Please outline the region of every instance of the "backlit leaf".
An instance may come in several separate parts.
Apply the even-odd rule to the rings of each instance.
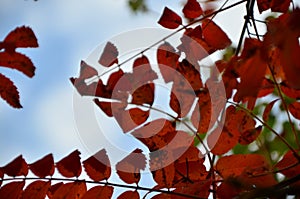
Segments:
[[[177,53],[176,52],[173,46],[172,46],[167,42],[165,42],[158,47],[157,54],[157,63],[158,61],[160,71],[163,77],[165,82],[167,83],[173,80],[175,72],[175,70],[177,66],[177,62],[179,58],[179,54]]]
[[[278,100],[279,99],[276,99],[274,100],[266,106],[264,111],[263,114],[263,119],[265,122],[268,121],[269,115],[274,105]]]
[[[231,44],[231,41],[224,31],[216,24],[211,20],[207,19],[205,19],[204,21],[203,19],[202,26],[203,36],[205,40],[208,44],[216,49],[220,50],[225,48]]]
[[[26,162],[22,156],[21,154],[20,156],[19,156],[3,167],[2,166],[2,170],[6,175],[14,177],[19,176],[27,176],[28,172],[28,166]]]
[[[54,162],[53,155],[51,154],[49,154],[47,155],[41,159],[29,165],[30,170],[37,176],[41,178],[43,178],[47,176],[52,176],[54,172],[55,167],[54,166]]]
[[[87,191],[86,183],[82,181],[75,181],[77,182],[72,182],[64,184],[63,184],[54,192],[52,197],[50,198],[53,199],[78,199],[82,198]]]
[[[198,17],[203,14],[202,8],[201,7],[198,1],[197,3],[197,0],[188,0],[184,7],[183,8],[182,12],[184,13],[185,17],[192,19],[194,19]]]
[[[19,93],[17,88],[11,80],[0,73],[0,94],[1,98],[5,100],[9,105],[15,108],[22,108],[22,106],[20,103],[19,97]]]
[[[168,120],[162,119],[158,119],[147,123],[140,128],[135,130],[131,134],[147,146],[151,152],[159,149],[167,145],[173,138],[176,134],[175,127],[175,123]]]
[[[18,182],[11,182],[1,187],[0,192],[0,198],[3,199],[17,199],[21,198],[23,190],[25,183],[24,181]]]
[[[38,47],[38,44],[37,39],[34,33],[30,27],[22,26],[23,27],[18,27],[9,33],[4,40],[5,43],[13,43],[13,44],[16,48],[20,47],[24,48],[31,47]]]
[[[224,179],[233,178],[245,184],[249,184],[249,186],[254,185],[258,187],[266,187],[274,185],[276,181],[273,175],[270,171],[270,166],[264,156],[257,154],[245,154],[247,155],[239,154],[235,154],[237,155],[232,155],[221,157],[218,161],[216,165],[216,169],[219,173]]]
[[[80,152],[77,150],[75,150],[67,156],[62,159],[58,162],[57,161],[56,166],[61,175],[62,175],[65,177],[78,177],[81,173],[81,167],[80,156]]]
[[[117,163],[116,167],[117,173],[121,179],[125,182],[129,184],[136,183],[137,185],[140,179],[140,171],[145,169],[146,165],[146,158],[141,149],[135,149],[134,151],[129,154],[129,155],[119,162]]]
[[[83,166],[87,174],[92,180],[97,181],[107,180],[110,176],[111,175],[111,171],[110,162],[105,149],[102,149],[94,155],[83,161]]]
[[[82,79],[87,79],[98,75],[98,74],[97,70],[92,67],[93,66],[88,65],[85,61],[81,60],[80,67],[80,74],[79,78]]]
[[[151,106],[153,106],[152,105],[154,101],[155,86],[154,83],[149,83],[145,84],[135,90],[132,95],[132,103],[135,104],[140,105],[147,104]]]
[[[260,134],[262,130],[262,126],[258,126],[258,127],[251,129],[245,131],[241,133],[239,140],[239,143],[243,145],[247,145],[251,143],[255,140],[257,139],[257,138]]]
[[[180,183],[174,191],[176,193],[187,194],[185,195],[195,196],[199,198],[208,198],[210,193],[209,189],[211,185],[211,181],[209,180],[205,180],[201,181],[197,181],[192,183]],[[181,196],[174,195],[173,197],[172,195],[172,199],[180,199],[183,197]]]
[[[28,185],[24,191],[22,197],[22,199],[43,199],[46,197],[49,187],[50,189],[51,183],[50,181],[45,181],[37,180]]]
[[[111,199],[111,196],[112,198],[114,188],[111,186],[96,186],[94,187],[93,187],[86,192],[85,195],[83,195],[82,199]]]
[[[105,46],[103,51],[98,61],[100,64],[106,67],[109,67],[116,63],[117,65],[118,63],[118,57],[119,53],[115,45],[110,42],[107,42],[106,46]]]
[[[299,174],[300,172],[300,166],[299,162],[295,156],[294,155],[292,151],[288,151],[283,157],[274,167],[275,168],[281,171],[279,172],[283,174],[287,177],[290,178],[291,178]]]
[[[175,168],[173,163],[170,164],[166,166],[163,167],[161,166],[165,164],[163,163],[159,163],[159,161],[164,161],[162,160],[156,160],[152,158],[150,160],[150,168],[152,171],[153,178],[155,182],[156,182],[158,187],[163,188],[170,188],[172,187],[174,182]],[[159,169],[155,170],[153,169],[157,167],[161,169]],[[154,164],[161,164],[158,166]]]
[[[136,191],[127,191],[123,193],[120,195],[119,195],[117,199],[140,199],[139,193]]]
[[[96,105],[109,117],[113,117],[112,108],[113,103],[111,102],[104,102],[99,100],[99,99],[96,98],[93,100]]]
[[[180,16],[178,15],[173,11],[167,7],[165,7],[163,13],[158,22],[161,25],[166,28],[171,29],[175,29],[180,25],[182,24],[182,20]]]
[[[33,77],[35,72],[35,67],[32,62],[27,56],[17,52],[12,53],[4,52],[0,52],[0,66],[9,67],[7,68],[15,69],[21,72],[29,77]]]
[[[296,102],[298,101],[294,102],[290,104],[289,103],[288,109],[290,112],[296,119],[300,119],[300,102]]]
[[[284,13],[288,11],[291,1],[289,0],[272,0],[270,4],[271,8],[271,11],[274,12],[280,12]]]

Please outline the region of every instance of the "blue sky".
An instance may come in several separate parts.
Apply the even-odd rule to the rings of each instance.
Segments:
[[[157,22],[165,5],[179,11],[182,1],[161,1],[149,0],[150,9],[154,11],[148,14],[133,15],[127,7],[126,0],[84,0],[65,0],[61,1],[55,0],[40,0],[36,2],[32,0],[0,0],[0,33],[1,41],[12,30],[18,26],[26,25],[31,27],[37,36],[40,47],[35,49],[25,49],[19,50],[31,58],[36,67],[36,75],[31,79],[16,71],[0,68],[0,72],[11,78],[19,89],[23,109],[17,110],[8,106],[4,101],[0,100],[0,167],[21,154],[30,162],[34,161],[49,153],[53,153],[56,161],[75,149],[79,149],[85,157],[91,155],[78,134],[78,130],[74,120],[73,97],[74,89],[69,80],[70,77],[78,75],[80,60],[86,59],[97,46],[104,43],[115,35],[138,28],[159,27]],[[226,12],[216,19],[232,40],[237,42],[238,34],[241,29],[243,18],[233,23],[237,16],[243,16],[243,10],[240,5],[237,10]],[[108,123],[105,128],[115,131],[119,129]]]

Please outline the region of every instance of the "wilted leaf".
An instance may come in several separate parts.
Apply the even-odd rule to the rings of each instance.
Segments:
[[[53,155],[51,154],[49,154],[47,155],[41,159],[29,165],[30,170],[37,176],[41,178],[43,178],[47,176],[52,176],[54,172],[55,167],[54,166],[54,162]]]
[[[22,199],[43,199],[46,197],[49,187],[50,189],[51,183],[50,181],[43,181],[37,180],[28,185],[24,191],[22,197]]]
[[[111,186],[97,186],[93,187],[86,192],[85,195],[83,195],[82,199],[99,199],[97,198],[106,199],[111,199],[111,196],[112,198],[114,188]]]
[[[22,108],[22,106],[20,103],[19,97],[19,93],[17,88],[11,80],[0,73],[0,94],[1,98],[5,100],[9,105],[15,108]]]
[[[105,149],[102,149],[94,155],[88,158],[87,160],[83,161],[83,167],[84,167],[87,174],[92,180],[97,181],[107,180],[110,176],[111,175],[111,171],[110,162]]]
[[[118,63],[118,55],[119,53],[115,45],[110,42],[107,42],[106,46],[105,46],[103,51],[100,57],[98,62],[102,65],[106,67],[109,67],[116,63],[117,65]]]
[[[62,159],[58,162],[57,161],[56,166],[61,175],[62,175],[65,177],[77,177],[81,174],[81,170],[80,153],[78,150],[75,150],[67,156]]]
[[[182,20],[180,16],[178,15],[173,11],[167,7],[165,7],[163,13],[158,22],[161,25],[166,28],[171,29],[175,29],[180,25],[182,24]]]
[[[28,172],[28,166],[26,162],[22,156],[21,154],[20,156],[19,156],[3,167],[2,166],[2,170],[6,175],[14,177],[19,176],[27,176]]]
[[[136,183],[137,185],[140,179],[140,171],[145,169],[146,165],[146,158],[141,149],[135,149],[134,151],[129,154],[129,155],[119,162],[117,163],[116,167],[117,173],[121,179],[125,182],[129,184]]]
[[[188,0],[184,7],[183,8],[182,12],[184,13],[185,17],[192,19],[194,19],[198,17],[203,14],[202,8],[201,7],[198,1],[197,3],[197,0]]]

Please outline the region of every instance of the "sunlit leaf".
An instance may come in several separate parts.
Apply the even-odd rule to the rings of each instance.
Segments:
[[[269,115],[274,105],[278,100],[279,99],[276,99],[274,100],[266,106],[264,111],[263,114],[263,119],[265,122],[268,121]]]
[[[300,119],[300,102],[296,102],[298,101],[291,103],[290,105],[289,103],[288,109],[293,116],[298,119]]]

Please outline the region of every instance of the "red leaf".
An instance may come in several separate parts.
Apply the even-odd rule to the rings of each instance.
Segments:
[[[158,47],[157,54],[157,63],[158,61],[160,71],[166,83],[167,83],[173,80],[175,72],[175,70],[177,66],[177,62],[180,56],[176,52],[174,48],[167,42],[165,42]]]
[[[27,176],[28,172],[28,166],[26,162],[23,158],[21,154],[20,156],[19,156],[3,167],[2,166],[2,171],[9,176],[15,177],[16,176]]]
[[[148,111],[144,111],[138,108],[132,108],[128,110],[125,110],[124,107],[119,108],[117,107],[113,109],[113,114],[119,125],[122,129],[124,133],[128,132],[137,127],[143,123],[148,119],[149,115],[149,109]]]
[[[19,93],[16,86],[14,84],[11,80],[0,73],[0,94],[1,98],[5,100],[9,105],[15,108],[22,108],[22,105],[20,104],[19,97]]]
[[[260,13],[262,13],[264,11],[269,9],[270,7],[270,2],[272,1],[268,0],[257,0],[257,5]]]
[[[158,77],[155,71],[152,70],[150,63],[147,57],[143,55],[143,56],[136,59],[133,64],[133,71],[131,79],[131,85],[132,83],[131,89],[137,89],[137,87],[139,87],[158,78]]]
[[[135,90],[132,95],[132,103],[138,105],[149,104],[151,107],[154,101],[155,86],[154,83],[148,83],[146,84],[145,84]]]
[[[146,166],[146,158],[141,149],[136,149],[130,154],[122,160],[121,161],[117,163],[116,167],[117,173],[121,179],[125,182],[129,184],[136,183],[137,185],[140,179],[140,170],[144,170]]]
[[[25,183],[26,182],[22,181],[20,182],[11,182],[1,187],[0,192],[0,198],[7,199],[17,199],[21,198],[23,190]]]
[[[5,43],[13,43],[13,44],[16,48],[21,47],[25,48],[30,47],[38,47],[38,44],[37,39],[34,33],[30,27],[22,26],[23,27],[18,27],[14,30],[9,33],[4,40]]]
[[[96,98],[93,100],[96,105],[109,117],[113,117],[112,108],[112,104],[111,102],[107,102],[99,101],[100,100]]]
[[[279,99],[276,99],[274,100],[266,106],[264,111],[263,114],[263,119],[265,122],[268,121],[269,115],[274,105]]]
[[[114,188],[111,186],[95,186],[88,190],[82,198],[83,199],[111,199],[111,196],[112,198]]]
[[[219,174],[225,179],[234,178],[242,184],[251,186],[254,185],[259,188],[260,187],[268,187],[273,185],[277,183],[272,173],[270,172],[271,170],[270,166],[266,159],[262,155],[256,154],[249,154],[245,155],[239,154],[234,155],[224,156],[219,159],[216,165],[216,169]]]
[[[88,158],[87,160],[83,161],[83,167],[84,167],[87,174],[92,180],[97,181],[107,180],[110,176],[111,175],[111,171],[110,162],[105,149],[102,149],[94,155]]]
[[[173,151],[173,154],[177,152],[177,151],[181,152],[184,151],[184,152],[174,163],[175,168],[176,172],[175,174],[174,181],[179,182],[185,180],[189,180],[194,182],[197,181],[201,180],[205,180],[208,174],[204,165],[204,157],[197,147],[190,145],[189,147],[187,146],[182,147],[178,148]]]
[[[136,191],[127,191],[123,193],[120,195],[119,195],[117,199],[140,199],[139,193]]]
[[[54,192],[52,197],[50,197],[48,198],[55,199],[73,199],[78,198],[78,199],[83,197],[87,191],[86,183],[82,181],[75,181],[77,182],[72,182],[60,185],[56,191]]]
[[[53,184],[48,190],[47,195],[49,199],[51,199],[52,198],[54,193],[63,185],[65,184],[62,182],[58,182],[60,183]]]
[[[54,166],[53,154],[49,154],[47,155],[41,159],[29,165],[30,170],[37,176],[41,178],[43,178],[47,176],[52,176],[54,172],[55,167]]]
[[[67,156],[62,159],[58,162],[57,161],[56,166],[61,175],[62,175],[65,177],[74,177],[74,176],[78,177],[81,173],[81,167],[80,156],[80,152],[77,150],[75,150]]]
[[[23,199],[44,199],[46,197],[48,190],[51,186],[51,182],[49,181],[42,181],[38,180],[33,182],[27,186],[23,193],[22,198]]]
[[[290,112],[296,119],[300,119],[300,102],[296,102],[298,101],[294,102],[290,104],[289,103],[288,109]]]
[[[239,143],[242,145],[248,145],[253,142],[253,141],[257,139],[257,138],[260,134],[262,130],[262,126],[258,126],[258,127],[251,129],[245,131],[241,133],[239,140]]]
[[[105,46],[103,51],[100,57],[98,62],[102,65],[106,67],[109,67],[116,63],[117,65],[118,63],[118,54],[119,54],[117,49],[115,45],[110,42],[107,42],[106,46]]]
[[[33,77],[35,72],[35,67],[32,62],[27,56],[17,52],[12,53],[4,52],[0,52],[0,66],[9,67],[7,68],[15,69],[23,73],[29,77]]]
[[[200,133],[206,133],[208,132],[211,119],[211,115],[212,111],[210,94],[207,88],[202,91],[200,91],[198,95],[199,99],[194,110],[192,114],[191,120],[193,125],[197,128],[197,132]]]
[[[299,89],[295,89],[288,86],[286,82],[282,82],[280,85],[280,87],[283,93],[289,97],[292,98],[300,98],[300,91]]]
[[[291,178],[299,174],[300,172],[300,167],[299,162],[295,156],[294,155],[292,151],[288,151],[283,157],[283,158],[273,167],[278,169],[279,171],[280,169],[280,173],[284,174],[286,177]]]
[[[257,97],[259,91],[262,86],[263,81],[266,73],[267,66],[266,62],[262,59],[261,52],[259,48],[262,43],[254,39],[246,39],[245,42],[244,50],[243,51],[241,57],[244,57],[243,61],[241,61],[241,65],[239,67],[239,72],[241,81],[237,88],[237,92],[234,98],[234,100],[238,102],[241,100],[243,100],[247,97]]]
[[[162,157],[166,157],[161,154],[157,157],[153,157],[153,155],[155,153],[151,153],[150,156],[151,156],[150,159],[150,170],[151,168],[153,178],[157,184],[158,187],[161,188],[170,188],[173,186],[174,182],[175,170],[174,163],[168,164],[166,167]]]
[[[167,145],[173,138],[176,134],[175,127],[175,123],[164,119],[159,119],[152,121],[142,126],[141,128],[137,129],[131,133],[134,136],[148,147],[151,152],[155,151]]]
[[[165,7],[162,15],[158,22],[161,25],[166,28],[171,29],[175,29],[180,25],[182,24],[182,20],[181,17],[167,7]]]
[[[80,74],[79,78],[82,79],[86,80],[87,79],[98,75],[97,69],[96,71],[92,66],[88,65],[85,61],[81,60],[80,67]]]
[[[180,183],[174,191],[175,193],[179,193],[197,197],[198,198],[209,198],[211,182],[210,180],[201,180],[203,181],[198,181],[191,183]],[[172,199],[180,199],[183,197],[181,196],[174,195],[174,198],[172,195]]]
[[[204,40],[211,46],[216,49],[220,50],[225,48],[231,44],[231,41],[224,31],[216,24],[211,20],[207,19],[204,19],[202,23],[202,28]]]
[[[182,12],[184,13],[185,17],[192,19],[194,19],[198,17],[203,14],[202,8],[201,7],[198,1],[197,3],[197,0],[188,0],[184,7],[183,8]]]
[[[280,12],[284,13],[288,11],[291,1],[292,0],[272,0],[270,4],[271,8],[271,11],[274,12]]]

